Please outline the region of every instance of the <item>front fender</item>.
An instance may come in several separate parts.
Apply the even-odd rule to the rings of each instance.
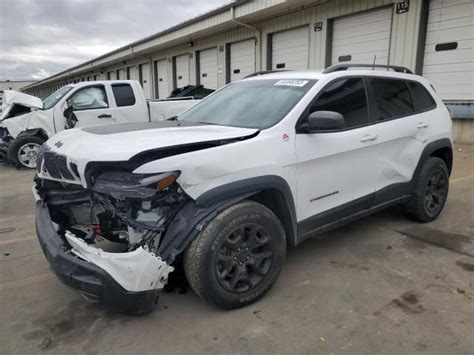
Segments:
[[[33,111],[23,115],[10,118],[6,120],[2,121],[2,125],[8,130],[10,136],[16,139],[21,133],[30,130],[35,130],[40,129],[45,132],[46,136],[49,137],[55,134],[54,124],[52,118],[46,111]]]
[[[225,209],[249,196],[250,194],[246,194],[240,196],[216,202],[205,207],[198,204],[194,200],[189,200],[177,214],[170,223],[161,243],[157,254],[170,265],[175,259],[179,255],[185,250],[204,227],[219,213]]]

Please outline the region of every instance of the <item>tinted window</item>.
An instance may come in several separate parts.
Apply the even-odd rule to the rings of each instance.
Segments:
[[[340,79],[333,82],[328,85],[317,98],[310,108],[310,113],[317,111],[332,111],[337,112],[343,115],[345,119],[345,123],[347,128],[360,126],[368,123],[368,109],[367,100],[364,82],[362,78],[349,78],[345,79]]]
[[[409,86],[411,87],[413,98],[415,110],[416,112],[420,112],[429,110],[434,108],[436,105],[434,100],[430,94],[422,84],[415,82],[409,82]]]
[[[409,89],[405,82],[400,80],[386,79],[371,79],[371,83],[377,107],[377,114],[376,118],[379,120],[387,120],[401,117],[413,114],[414,110]]]
[[[135,97],[133,91],[133,90],[129,84],[115,84],[117,85],[112,85],[112,89],[115,99],[116,103],[118,107],[127,106],[131,106],[135,104]]]
[[[81,89],[74,93],[72,97],[69,101],[72,106],[75,110],[98,109],[107,108],[108,106],[107,97],[103,86],[94,86],[92,87],[88,87]]]

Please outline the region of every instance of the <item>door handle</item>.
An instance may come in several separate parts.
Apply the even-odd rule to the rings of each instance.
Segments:
[[[113,116],[110,114],[102,114],[97,117],[99,118],[110,118]]]
[[[378,135],[374,135],[368,134],[366,135],[364,135],[360,140],[360,142],[365,142],[374,141],[378,139]]]
[[[418,129],[428,128],[429,126],[427,123],[423,122],[419,122],[417,126],[417,130]]]

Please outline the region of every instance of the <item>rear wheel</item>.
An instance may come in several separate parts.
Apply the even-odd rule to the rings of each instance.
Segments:
[[[447,199],[449,187],[449,173],[445,162],[441,159],[434,157],[430,157],[423,166],[415,182],[415,187],[410,201],[405,206],[405,213],[411,218],[422,223],[430,222],[437,218],[443,209]]]
[[[39,153],[41,149],[41,145],[44,143],[44,139],[37,136],[25,136],[14,139],[7,152],[7,157],[8,161],[18,167],[23,167],[27,168],[32,169],[36,168],[36,164]]]
[[[235,309],[253,303],[264,295],[275,283],[282,268],[286,250],[286,245],[283,227],[277,217],[267,207],[252,201],[244,201],[228,208],[215,217],[195,239],[185,253],[184,266],[187,279],[196,293],[212,305],[225,309]]]

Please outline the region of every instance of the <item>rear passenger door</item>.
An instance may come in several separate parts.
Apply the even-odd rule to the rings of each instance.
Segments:
[[[413,97],[411,83],[407,81],[399,79],[379,77],[370,77],[368,81],[372,109],[372,118],[378,137],[374,163],[377,167],[376,176],[376,199],[373,203],[377,204],[400,197],[409,193],[407,182],[411,180],[412,176],[422,152],[424,146],[425,134],[426,129],[429,125],[429,116],[421,112],[416,114]],[[414,84],[416,88],[420,88]]]

